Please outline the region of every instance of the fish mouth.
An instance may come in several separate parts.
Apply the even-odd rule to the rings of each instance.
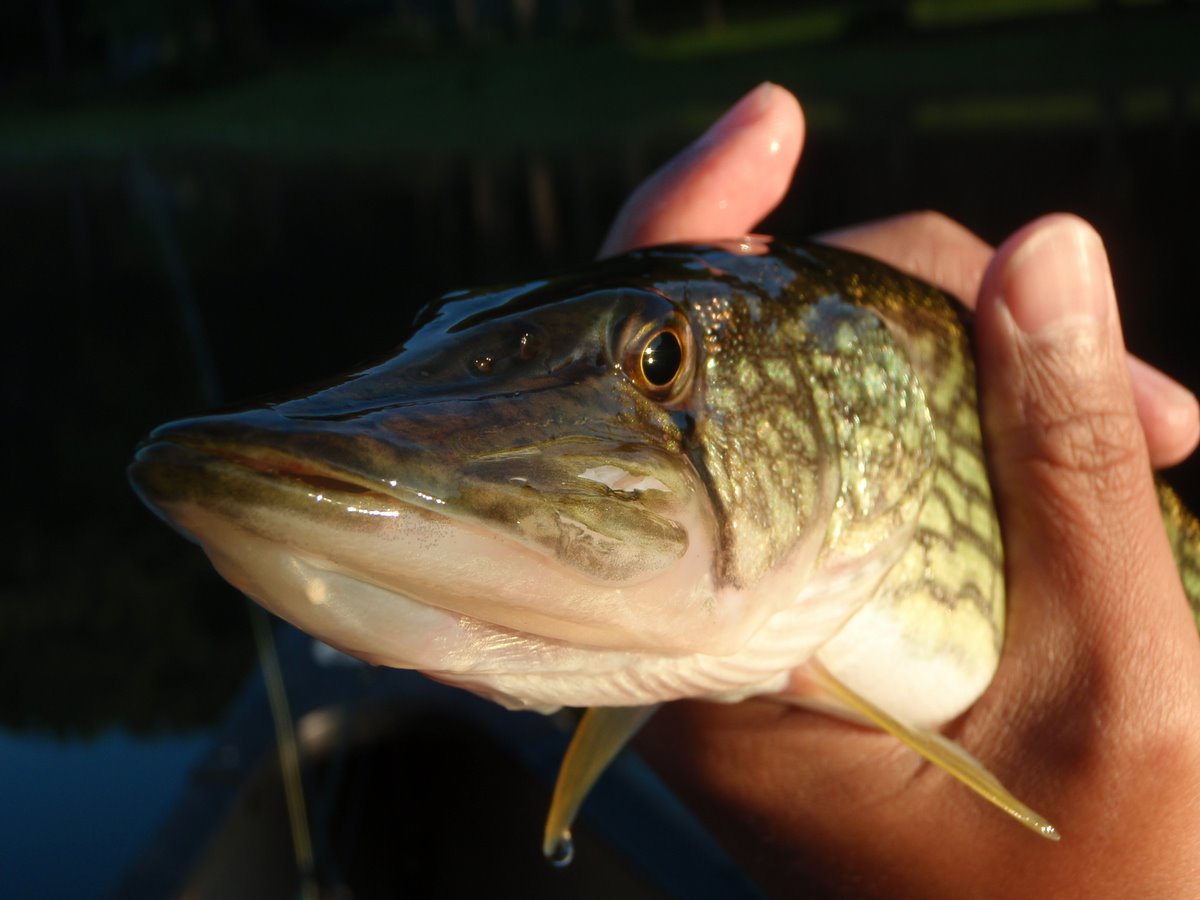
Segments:
[[[582,571],[586,577],[608,584],[633,584],[687,552],[688,536],[670,517],[629,502],[646,485],[670,495],[670,488],[652,476],[633,477],[618,467],[591,464],[596,448],[571,454],[569,442],[482,453],[467,460],[432,462],[432,454],[393,454],[389,443],[375,446],[390,466],[354,453],[343,454],[355,467],[339,466],[255,439],[235,440],[168,425],[156,432],[139,448],[128,474],[141,499],[172,525],[179,524],[169,508],[189,500],[243,515],[246,508],[289,509],[297,516],[337,516],[344,513],[382,517],[432,513],[461,528],[473,528]],[[601,554],[587,555],[585,546],[565,547],[554,531],[568,521],[598,540],[607,520],[618,519],[631,532],[642,530],[638,563],[624,565]],[[561,463],[563,458],[588,460],[565,466],[547,464],[547,459]],[[656,539],[658,549],[648,552],[644,541]],[[364,472],[387,469],[389,476]]]
[[[181,434],[156,439],[154,435],[140,446],[128,471],[133,488],[148,506],[163,516],[163,507],[190,495],[203,482],[215,481],[228,485],[231,478],[248,478],[282,493],[296,493],[304,496],[359,498],[382,504],[403,500],[399,497],[391,496],[367,479],[349,472],[260,445],[222,443]]]
[[[466,461],[401,460],[392,445],[371,444],[372,452],[395,463],[389,468],[365,461],[363,448],[316,457],[271,445],[261,432],[239,439],[203,426],[164,425],[140,447],[128,472],[133,488],[158,516],[204,549],[227,580],[276,613],[321,638],[329,635],[309,616],[311,602],[292,586],[285,590],[279,570],[297,562],[381,588],[401,598],[521,633],[595,647],[682,652],[711,649],[713,524],[701,491],[680,491],[677,498],[658,479],[618,478],[585,454],[580,462],[561,446],[482,455]],[[646,626],[645,611],[673,606],[696,623],[692,631],[665,615],[662,629]],[[657,483],[665,489],[650,501],[613,488],[633,484]],[[252,540],[265,548],[285,548],[284,557],[270,550],[251,558],[237,546]],[[578,472],[568,488],[551,490],[548,483],[564,481],[558,470]],[[440,467],[443,477],[413,487],[411,473],[427,476]],[[342,639],[339,646],[362,646]]]
[[[255,455],[250,452],[224,447],[199,448],[217,458],[249,470],[294,483],[300,487],[325,494],[369,495],[381,500],[387,497],[372,486],[352,480],[342,473],[322,468],[310,462],[283,455]]]

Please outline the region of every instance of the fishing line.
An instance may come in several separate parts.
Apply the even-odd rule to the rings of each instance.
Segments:
[[[246,602],[250,618],[277,737],[279,761],[300,885],[300,894],[303,900],[318,900],[319,892],[315,874],[314,855],[301,776],[298,746],[269,615],[257,604]]]

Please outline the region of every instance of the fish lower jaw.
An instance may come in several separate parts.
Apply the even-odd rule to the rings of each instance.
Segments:
[[[510,708],[548,712],[562,706],[635,706],[685,699],[702,699],[719,702],[737,702],[752,696],[778,694],[786,689],[794,671],[804,665],[843,624],[854,609],[832,604],[795,605],[776,613],[736,652],[722,655],[708,654],[664,655],[610,651],[545,642],[532,636],[520,637],[536,655],[521,665],[492,668],[501,661],[493,657],[485,667],[454,671],[424,671],[432,677],[484,696]]]
[[[691,538],[682,557],[645,579],[627,584],[605,582],[547,555],[542,548],[528,546],[504,531],[398,502],[383,514],[327,515],[323,501],[297,507],[268,503],[245,503],[201,497],[160,503],[160,514],[204,549],[224,578],[271,610],[323,639],[327,628],[313,628],[298,621],[314,619],[311,606],[337,610],[319,618],[328,627],[338,616],[355,623],[361,616],[353,600],[340,605],[324,600],[323,582],[335,572],[381,587],[391,595],[407,595],[439,608],[516,631],[539,634],[551,640],[612,649],[667,653],[720,652],[740,646],[758,623],[748,619],[739,605],[713,603],[712,536],[699,512],[681,522]],[[290,571],[299,562],[308,566],[312,576],[302,581]],[[383,614],[376,623],[384,632],[394,630]]]
[[[795,579],[783,577],[770,586],[771,597],[763,597],[764,584],[748,593],[726,591],[711,600],[729,610],[764,604],[775,611],[761,616],[757,627],[728,650],[716,639],[713,652],[698,652],[641,645],[600,645],[582,638],[568,639],[510,625],[499,625],[482,617],[431,605],[350,573],[329,561],[246,527],[200,507],[172,512],[191,534],[198,535],[213,564],[227,580],[268,609],[330,645],[371,663],[418,670],[514,708],[549,711],[562,706],[631,706],[685,698],[731,700],[783,690],[791,671],[804,664],[862,603],[868,583],[839,583],[839,591],[794,590]],[[637,600],[643,612],[656,609],[649,598]],[[492,563],[495,579],[505,578]]]
[[[590,646],[527,633],[426,604],[329,567],[327,563],[241,529],[227,540],[210,539],[203,544],[217,570],[231,583],[271,611],[332,646],[373,664],[420,670],[438,680],[459,686],[511,708],[548,712],[563,706],[640,705],[690,697],[729,701],[783,689],[790,670],[806,661],[846,614],[830,617],[829,611],[792,608],[773,615],[735,654],[676,654]]]
[[[439,681],[461,687],[508,708],[550,713],[562,707],[645,705],[679,699],[700,698],[728,702],[783,690],[791,670],[812,656],[825,629],[796,629],[787,615],[774,617],[745,647],[733,654],[664,654],[581,645],[503,627],[482,620],[430,606],[379,587],[296,560],[295,570],[321,599],[322,608],[354,606],[356,619],[339,618],[337,624],[317,623],[291,610],[281,613],[301,627],[346,652],[376,665],[415,669]]]

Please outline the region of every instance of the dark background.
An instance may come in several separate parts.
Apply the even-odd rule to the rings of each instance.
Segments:
[[[914,208],[940,208],[994,242],[1040,213],[1067,209],[1090,219],[1107,239],[1131,349],[1195,389],[1200,383],[1193,310],[1200,229],[1200,3],[1006,0],[818,3],[598,0],[302,0],[14,0],[0,7],[0,293],[6,313],[2,365],[5,522],[0,571],[0,882],[28,896],[102,896],[119,884],[178,798],[254,665],[243,601],[212,574],[201,554],[154,521],[129,492],[122,472],[138,439],[158,422],[325,375],[396,346],[419,305],[451,287],[538,276],[590,258],[624,195],[739,96],[765,78],[793,89],[809,113],[809,135],[800,174],[786,202],[761,230],[791,237]],[[1194,465],[1173,476],[1193,505],[1200,498]]]

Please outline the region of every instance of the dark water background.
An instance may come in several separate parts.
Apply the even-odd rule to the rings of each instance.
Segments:
[[[1044,211],[1073,210],[1097,225],[1110,250],[1130,348],[1193,388],[1200,388],[1194,309],[1200,234],[1200,21],[1196,4],[1066,4],[1081,11],[1022,13],[983,23],[921,19],[944,4],[908,4],[900,18],[864,3],[848,22],[819,5],[760,5],[743,21],[718,4],[677,4],[653,18],[604,19],[605,4],[584,4],[595,27],[562,36],[544,2],[531,37],[521,38],[499,4],[480,3],[482,30],[468,34],[421,4],[368,4],[324,33],[310,12],[290,32],[271,3],[256,4],[255,48],[240,56],[219,36],[179,64],[162,42],[192,27],[158,23],[99,51],[73,26],[76,5],[40,3],[63,20],[58,57],[39,20],[12,14],[0,96],[0,294],[6,314],[1,369],[6,520],[0,570],[0,890],[7,896],[103,896],[114,888],[181,795],[254,662],[244,602],[211,572],[204,558],[139,507],[122,473],[139,438],[153,425],[209,406],[284,389],[381,354],[398,344],[419,305],[449,288],[538,276],[591,258],[623,196],[742,92],[767,77],[791,87],[812,112],[802,170],[787,200],[760,230],[793,237],[914,208],[939,208],[994,242]],[[1200,492],[1194,462],[1174,477],[1195,508]]]

